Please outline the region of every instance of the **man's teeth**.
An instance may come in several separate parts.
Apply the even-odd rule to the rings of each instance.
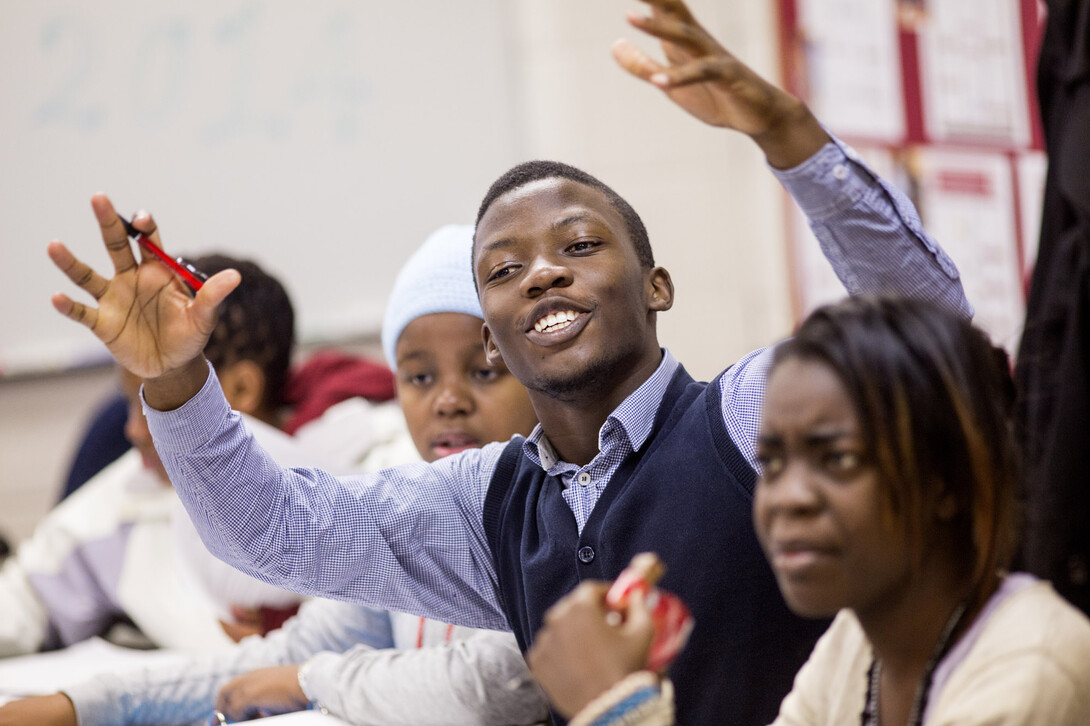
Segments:
[[[578,317],[578,313],[569,310],[550,314],[537,321],[534,326],[535,330],[539,332],[553,332],[565,328]]]

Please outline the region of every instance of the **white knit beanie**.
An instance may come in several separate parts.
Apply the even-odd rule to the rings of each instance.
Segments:
[[[409,259],[398,274],[386,308],[382,330],[382,347],[390,368],[396,370],[396,344],[405,327],[417,317],[430,314],[451,312],[483,317],[472,276],[472,242],[474,227],[470,225],[446,225],[435,231]]]

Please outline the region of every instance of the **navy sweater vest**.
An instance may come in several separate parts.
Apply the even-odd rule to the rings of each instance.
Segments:
[[[668,567],[660,586],[680,595],[692,610],[696,625],[688,645],[669,670],[676,689],[677,724],[768,724],[774,719],[795,675],[828,623],[797,618],[787,609],[756,539],[751,512],[755,475],[728,435],[722,419],[718,384],[696,383],[680,366],[666,392],[651,434],[641,450],[630,455],[607,484],[580,536],[572,511],[562,497],[562,484],[523,455],[520,441],[506,447],[486,495],[483,517],[506,615],[524,653],[531,646],[547,609],[584,579],[613,580],[636,553],[657,552]]]

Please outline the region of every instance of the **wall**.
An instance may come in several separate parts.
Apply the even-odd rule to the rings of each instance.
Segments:
[[[55,502],[88,415],[97,402],[116,387],[113,368],[105,367],[57,376],[0,382],[0,477],[0,533],[12,543],[29,534],[38,518]]]

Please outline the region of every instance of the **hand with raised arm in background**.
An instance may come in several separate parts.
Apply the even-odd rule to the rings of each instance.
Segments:
[[[782,169],[795,166],[811,156],[831,139],[800,99],[766,81],[727,50],[699,23],[682,0],[642,0],[652,7],[649,17],[632,11],[626,16],[631,25],[661,41],[666,63],[658,62],[626,40],[617,40],[612,49],[614,57],[625,70],[659,88],[676,104],[695,117],[711,125],[735,130],[750,136],[765,153],[771,166]]]
[[[97,307],[75,301],[62,292],[54,295],[51,302],[59,312],[90,329],[107,347],[120,365],[146,381],[145,396],[149,403],[163,410],[177,408],[196,393],[207,379],[208,371],[202,352],[215,326],[217,305],[240,283],[239,273],[234,270],[225,270],[211,277],[194,297],[169,268],[154,258],[136,259],[124,227],[106,194],[95,194],[91,201],[109,255],[114,267],[114,278],[107,279],[73,255],[63,243],[56,241],[49,243],[48,253],[55,265],[98,303]],[[155,243],[160,245],[159,233],[151,216],[140,212],[132,224]]]

